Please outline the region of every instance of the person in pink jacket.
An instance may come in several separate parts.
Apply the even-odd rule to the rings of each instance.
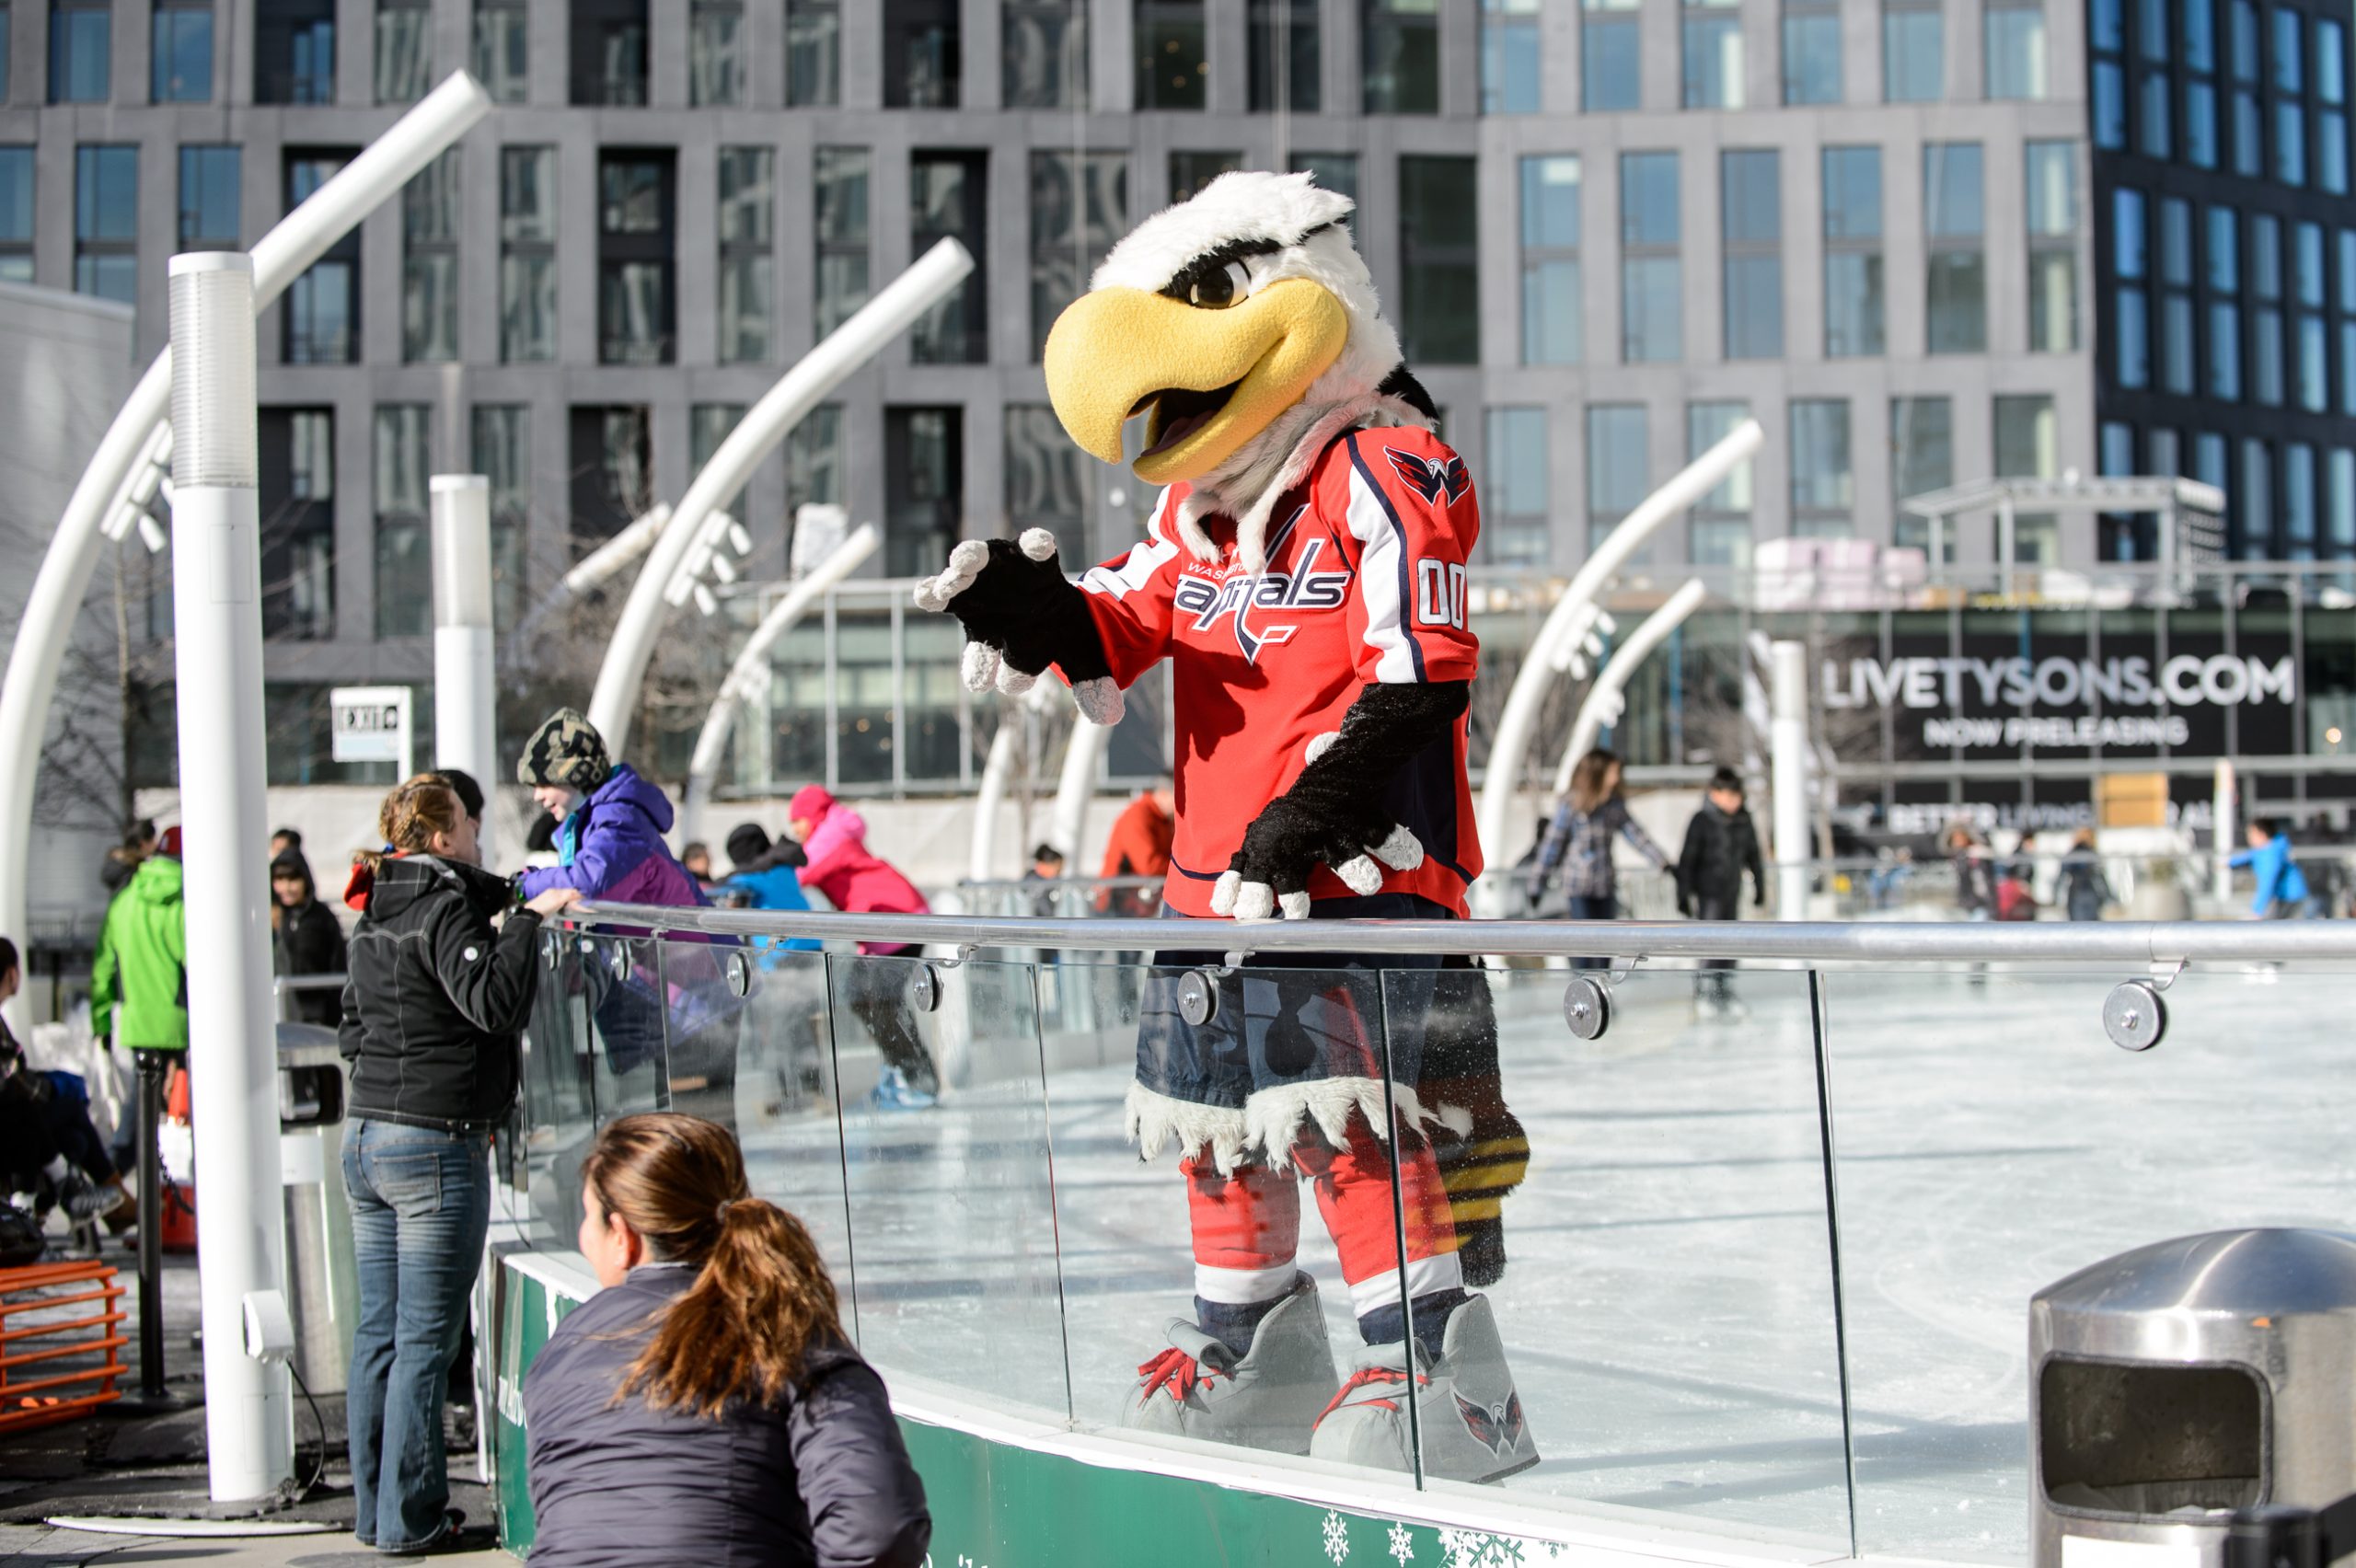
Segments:
[[[928,904],[906,876],[866,847],[864,819],[814,783],[799,790],[790,802],[788,832],[802,845],[808,862],[798,872],[802,886],[819,890],[838,911],[860,913],[930,913]],[[872,1101],[880,1109],[918,1109],[933,1104],[939,1090],[937,1067],[918,1034],[906,996],[907,976],[902,964],[866,963],[852,965],[849,1005],[872,1035],[884,1062]],[[862,941],[860,951],[871,957],[914,956],[917,944]]]

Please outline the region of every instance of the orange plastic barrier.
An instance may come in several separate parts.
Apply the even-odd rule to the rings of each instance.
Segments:
[[[21,1430],[72,1419],[121,1397],[116,1382],[127,1375],[119,1352],[131,1342],[118,1331],[127,1317],[120,1304],[126,1288],[116,1282],[116,1267],[94,1260],[37,1264],[0,1271],[0,1432]],[[84,1306],[88,1312],[60,1320],[25,1321],[26,1314]],[[66,1367],[58,1365],[77,1358],[98,1358],[96,1365]]]

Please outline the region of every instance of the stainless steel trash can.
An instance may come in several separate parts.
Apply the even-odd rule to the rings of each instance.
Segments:
[[[341,1153],[346,1097],[344,1069],[334,1030],[317,1025],[281,1021],[277,1026],[287,1283],[286,1297],[296,1339],[292,1366],[313,1396],[346,1390],[352,1333],[358,1309],[355,1254]]]
[[[2095,1265],[2038,1292],[2030,1308],[2033,1568],[2221,1568],[2232,1511],[2263,1502],[2322,1507],[2356,1491],[2356,1236],[2295,1229],[2248,1229],[2192,1236],[2141,1248]]]

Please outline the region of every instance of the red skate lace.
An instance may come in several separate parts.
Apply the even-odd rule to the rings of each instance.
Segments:
[[[1358,1368],[1345,1381],[1312,1425],[1322,1424],[1322,1420],[1343,1405],[1352,1393],[1358,1389],[1378,1384],[1404,1384],[1407,1380],[1406,1373],[1402,1369],[1385,1366],[1370,1366]],[[1396,1411],[1397,1407],[1394,1401],[1386,1399],[1365,1401],[1370,1405]],[[1418,1386],[1426,1386],[1431,1382],[1428,1375],[1418,1373],[1415,1380]]]
[[[1207,1387],[1220,1375],[1215,1371],[1202,1369],[1195,1358],[1183,1350],[1172,1345],[1138,1367],[1138,1375],[1145,1379],[1145,1386],[1138,1397],[1141,1404],[1155,1392],[1166,1388],[1173,1401],[1181,1402],[1198,1381]]]

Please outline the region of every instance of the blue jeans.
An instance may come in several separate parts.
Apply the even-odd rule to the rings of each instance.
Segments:
[[[362,1118],[348,1124],[341,1155],[352,1218],[360,1298],[347,1397],[348,1433],[355,1498],[355,1537],[387,1552],[418,1548],[444,1532],[448,1498],[442,1418],[447,1370],[461,1338],[487,1233],[490,1193],[489,1133],[454,1133]]]

